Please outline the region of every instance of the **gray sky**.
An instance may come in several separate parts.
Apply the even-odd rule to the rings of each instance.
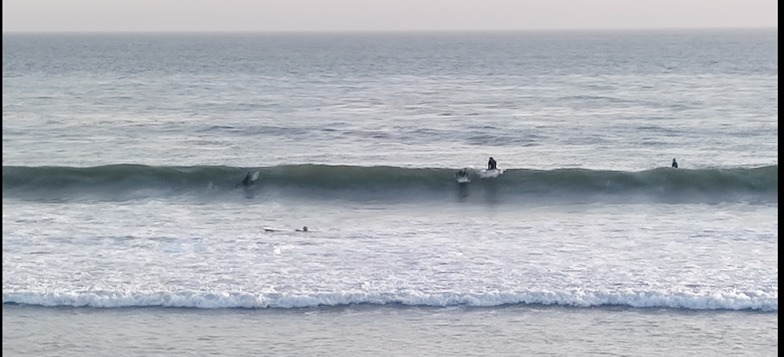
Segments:
[[[3,32],[10,31],[389,31],[412,30],[488,30],[693,28],[778,27],[777,0],[3,0]]]

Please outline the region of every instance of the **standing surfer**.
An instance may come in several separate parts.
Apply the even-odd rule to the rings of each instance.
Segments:
[[[488,163],[488,170],[493,170],[497,169],[497,164],[493,157],[490,157]]]

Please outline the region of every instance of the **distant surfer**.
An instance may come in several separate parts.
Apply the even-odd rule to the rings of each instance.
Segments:
[[[488,170],[493,170],[497,169],[497,164],[493,157],[490,157],[488,163]]]
[[[466,178],[468,175],[467,169],[461,169],[455,173],[455,175],[458,179],[462,178]]]
[[[263,228],[265,232],[280,232],[284,230],[280,229],[274,228],[269,227],[265,227]],[[307,226],[303,226],[302,229],[295,229],[295,231],[300,232],[308,232],[308,230]]]
[[[673,167],[671,168],[678,168],[678,164],[675,158],[673,158],[671,166]]]
[[[242,185],[246,187],[247,187],[253,184],[255,182],[252,180],[252,176],[251,172],[248,172],[245,177],[242,181]]]
[[[247,172],[246,176],[245,177],[242,182],[242,183],[244,186],[248,186],[248,185],[252,184],[252,176],[251,172]]]
[[[254,185],[257,181],[259,177],[259,173],[258,171],[254,173],[248,172],[244,178],[241,183],[244,187],[248,187]],[[237,184],[238,187],[241,184]]]

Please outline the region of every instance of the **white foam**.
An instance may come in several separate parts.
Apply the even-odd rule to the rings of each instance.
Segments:
[[[52,307],[61,306],[109,308],[132,307],[164,307],[213,309],[232,308],[295,308],[360,304],[384,305],[393,304],[442,307],[451,306],[464,306],[487,307],[522,304],[551,305],[574,307],[622,306],[637,308],[665,308],[695,310],[743,310],[778,311],[778,301],[777,292],[758,294],[735,292],[676,293],[663,291],[644,291],[610,292],[575,290],[570,292],[539,291],[483,293],[449,292],[436,293],[416,291],[394,293],[339,292],[331,293],[289,294],[270,293],[260,294],[241,292],[188,292],[166,293],[126,293],[122,292],[80,293],[67,292],[51,293],[3,293],[3,302]]]

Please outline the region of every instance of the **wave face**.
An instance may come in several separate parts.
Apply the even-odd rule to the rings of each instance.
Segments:
[[[535,198],[545,201],[583,201],[588,200],[634,202],[638,200],[664,202],[777,202],[778,184],[778,165],[755,168],[701,169],[696,170],[660,168],[637,172],[575,169],[534,170],[528,169],[508,169],[498,178],[481,178],[478,171],[469,171],[470,183],[460,186],[453,177],[457,169],[437,168],[407,168],[384,166],[335,166],[310,164],[252,168],[217,166],[153,166],[124,164],[92,167],[47,167],[3,166],[3,196],[33,200],[74,199],[85,198],[117,200],[185,195],[216,197],[240,189],[263,193],[283,192],[311,198],[387,199],[406,200],[430,199],[460,190],[465,191],[483,189],[510,200]],[[257,185],[242,187],[241,182],[246,173],[258,171],[260,175]]]

